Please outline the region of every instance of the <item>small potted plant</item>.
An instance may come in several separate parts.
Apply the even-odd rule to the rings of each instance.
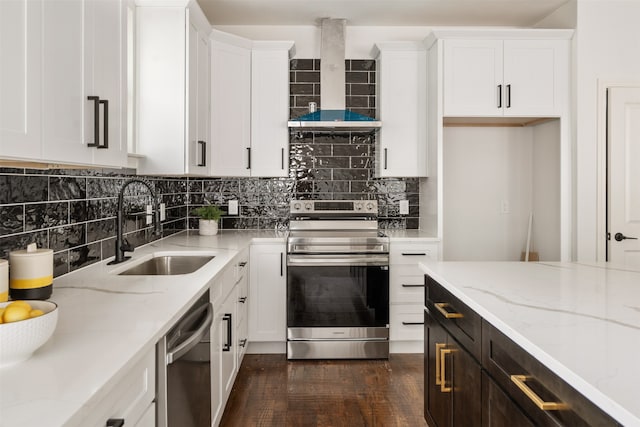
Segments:
[[[224,212],[216,205],[206,205],[197,208],[192,211],[193,214],[199,217],[199,235],[216,235],[218,232],[218,222]]]

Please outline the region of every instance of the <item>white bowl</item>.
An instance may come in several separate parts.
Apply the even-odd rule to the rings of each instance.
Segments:
[[[42,310],[45,314],[40,316],[15,322],[0,324],[0,368],[18,363],[27,359],[50,338],[56,327],[58,316],[57,304],[49,301],[29,300],[28,302],[32,308]],[[11,303],[11,301],[0,304],[0,308],[5,307]]]

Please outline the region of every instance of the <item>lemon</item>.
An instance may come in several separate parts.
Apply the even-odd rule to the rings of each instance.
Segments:
[[[42,310],[38,309],[34,309],[29,312],[29,317],[32,318],[40,316],[44,314],[44,313]]]
[[[7,308],[14,306],[15,307],[16,306],[23,307],[30,311],[32,309],[30,304],[28,302],[21,300],[16,300],[18,301],[14,301],[7,305],[6,309]]]
[[[17,305],[12,306],[10,305],[6,307],[6,308],[3,314],[3,319],[4,323],[8,323],[13,322],[24,320],[29,318],[29,314],[31,310],[23,306]]]

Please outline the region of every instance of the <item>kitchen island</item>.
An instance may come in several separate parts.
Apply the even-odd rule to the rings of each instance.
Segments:
[[[195,232],[183,232],[136,249],[129,261],[116,265],[109,265],[104,261],[55,279],[51,300],[59,305],[58,325],[51,339],[28,360],[11,366],[0,368],[0,427],[86,426],[85,420],[101,405],[101,401],[126,374],[129,367],[139,362],[155,347],[156,343],[207,289],[236,254],[257,242],[284,242],[285,234],[266,231],[222,231],[216,236],[200,236]],[[156,253],[215,255],[214,259],[193,273],[185,275],[161,276],[126,276],[117,274]]]
[[[573,263],[467,262],[425,262],[421,266],[428,275],[494,327],[618,422],[626,426],[640,426],[640,407],[637,402],[640,391],[640,366],[637,362],[640,352],[640,271],[604,265],[588,265]]]

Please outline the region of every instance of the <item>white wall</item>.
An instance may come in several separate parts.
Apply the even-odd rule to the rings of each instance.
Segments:
[[[445,127],[443,149],[443,201],[444,207],[443,230],[443,260],[470,260],[495,261],[518,260],[525,248],[529,214],[532,208],[532,166],[533,128],[495,127]]]
[[[596,260],[598,237],[597,232],[597,222],[599,213],[597,209],[597,195],[598,135],[602,133],[602,129],[598,127],[599,82],[606,82],[611,84],[640,83],[640,0],[579,0],[577,4],[577,29],[575,38],[576,72],[575,112],[576,122],[576,207],[577,261],[591,261]]]
[[[291,40],[295,42],[295,58],[320,58],[320,26],[227,26],[221,25],[214,28],[254,40]],[[375,42],[388,41],[421,41],[429,34],[431,27],[394,27],[390,26],[378,27],[356,26],[347,26],[345,34],[345,56],[350,59],[372,59],[371,51]]]

